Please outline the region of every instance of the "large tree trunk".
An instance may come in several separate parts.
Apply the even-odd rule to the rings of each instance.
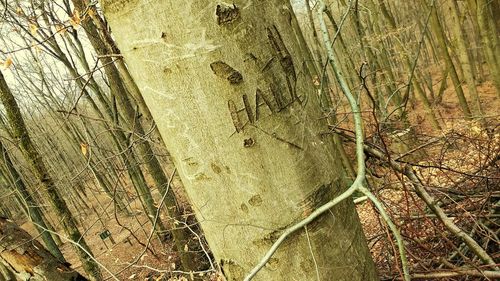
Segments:
[[[178,6],[163,0],[142,1],[138,0],[102,0],[103,8],[122,52],[134,78],[141,90],[178,169],[191,202],[211,248],[229,280],[242,280],[244,276],[261,258],[282,230],[308,215],[317,207],[331,199],[345,189],[340,180],[340,162],[335,154],[330,137],[322,134],[327,130],[307,63],[311,58],[307,48],[299,44],[301,36],[292,8],[286,0],[250,1],[234,1],[234,5],[228,6],[207,0],[190,1]],[[257,280],[312,280],[318,273],[323,280],[377,280],[376,273],[352,202],[346,201],[308,226],[308,231],[295,235],[282,245],[270,262],[257,276]]]
[[[0,280],[2,280],[2,274],[6,278],[15,276],[16,280],[22,280],[39,281],[44,280],[71,281],[85,281],[85,278],[52,255],[36,240],[25,231],[12,222],[5,218],[0,217],[0,262],[3,266],[4,271],[0,272]]]

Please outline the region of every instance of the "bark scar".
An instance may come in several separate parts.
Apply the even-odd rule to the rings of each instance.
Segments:
[[[232,84],[238,84],[242,82],[243,81],[243,77],[240,72],[236,70],[223,61],[215,61],[210,64],[210,66],[215,75],[216,75],[221,78],[226,79]]]
[[[267,28],[268,37],[269,41],[275,52],[275,56],[278,60],[285,74],[286,79],[288,88],[291,96],[292,101],[298,100],[295,89],[297,81],[297,76],[295,70],[294,63],[292,57],[285,44],[276,26],[275,25]]]
[[[332,187],[332,183],[324,184],[316,188],[308,194],[304,200],[299,204],[299,208],[303,210],[303,218],[308,216],[319,207],[327,203],[333,196]]]
[[[216,6],[216,11],[217,21],[218,25],[222,25],[229,24],[237,20],[240,16],[240,11],[238,7],[234,4],[230,6],[224,4],[220,4]]]
[[[228,103],[228,107],[231,115],[232,121],[233,119],[233,124],[235,128],[238,133],[242,131],[244,125],[242,123],[241,119],[239,118],[238,111],[235,104],[232,100],[229,100]]]

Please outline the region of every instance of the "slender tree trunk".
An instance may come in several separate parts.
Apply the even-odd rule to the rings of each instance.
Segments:
[[[117,68],[124,86],[131,95],[134,101],[138,106],[140,111],[144,116],[147,124],[152,126],[156,136],[161,140],[161,136],[151,114],[137,85],[133,79],[123,59],[119,57],[115,60],[116,69]],[[101,43],[105,45],[106,53],[107,55],[120,56],[121,53],[113,39],[106,24],[103,19],[98,13],[94,13],[92,19],[95,26],[90,25],[89,28],[97,28],[94,33],[99,34],[102,41]],[[81,0],[74,0],[75,6],[80,8],[85,7]]]
[[[127,171],[134,187],[147,214],[152,224],[154,224],[154,217],[157,210],[150,190],[146,183],[144,175],[136,157],[130,148],[128,140],[124,133],[121,129],[113,130],[109,125],[105,123],[106,128],[111,132],[110,135],[114,142],[126,166]],[[111,105],[98,85],[93,88],[91,83],[89,86],[103,107],[105,114],[102,113],[99,107],[87,90],[86,86],[82,80],[82,76],[77,73],[76,69],[70,62],[53,37],[50,37],[48,41],[57,55],[57,59],[61,61],[75,80],[83,95],[86,97],[95,113],[102,119],[109,120],[116,123],[118,119],[117,113],[113,111]],[[156,221],[157,229],[159,233],[165,233],[165,228],[161,220]],[[89,69],[88,65],[83,67]]]
[[[190,233],[188,228],[181,227],[177,227],[176,224],[183,221],[181,212],[178,210],[175,196],[172,189],[168,185],[168,179],[150,145],[147,141],[139,140],[136,145],[143,162],[145,163],[154,181],[156,186],[162,195],[166,193],[164,204],[168,214],[169,220],[169,224],[174,240],[181,257],[181,260],[185,270],[196,270],[197,265],[197,261],[191,253],[183,249],[189,244]],[[132,102],[127,94],[124,83],[121,79],[118,70],[110,57],[103,57],[102,60],[106,76],[110,84],[111,94],[116,98],[128,127],[132,131],[140,136],[144,136],[145,134],[136,109],[134,109]],[[104,56],[108,54],[105,46],[102,40],[100,40],[96,27],[92,21],[84,21],[82,24],[86,31],[90,42],[96,51],[98,55]],[[82,0],[72,0],[77,9],[81,10],[85,9],[85,5]]]
[[[23,205],[27,207],[27,213],[29,218],[35,225],[35,227],[40,234],[44,243],[50,252],[58,259],[62,262],[65,262],[65,259],[59,248],[49,232],[47,230],[48,228],[43,219],[42,214],[40,211],[37,203],[28,190],[26,184],[25,186],[24,181],[13,164],[10,157],[2,143],[0,141],[0,151],[2,160],[10,176],[13,180],[16,189],[19,194],[22,198],[24,204]]]
[[[80,247],[75,247],[79,257],[86,272],[92,280],[101,280],[100,268],[91,257],[92,253],[81,234],[73,217],[66,203],[60,195],[51,176],[50,176],[41,156],[35,148],[32,142],[21,113],[15,99],[7,85],[1,72],[0,73],[0,98],[4,106],[9,124],[11,126],[13,135],[18,143],[20,149],[23,155],[32,168],[37,179],[45,189],[45,191],[57,215],[62,221],[63,227],[70,240],[80,243]]]
[[[476,9],[477,21],[481,37],[482,49],[486,56],[486,59],[490,74],[491,80],[493,81],[497,91],[497,96],[500,97],[500,46],[498,37],[500,31],[496,29],[496,25],[493,19],[493,16],[489,7],[490,3],[496,1],[478,0],[476,2]],[[473,9],[475,7],[469,7]]]
[[[482,119],[483,115],[483,111],[481,105],[481,101],[478,94],[476,86],[476,82],[474,78],[473,72],[474,72],[471,62],[464,33],[462,26],[462,23],[460,19],[460,14],[457,2],[453,0],[453,3],[450,3],[452,15],[453,22],[452,26],[456,41],[457,41],[458,53],[463,70],[464,77],[468,87],[470,95],[474,101],[475,117],[481,119]]]
[[[340,158],[345,169],[344,169],[346,173],[350,179],[354,179],[356,177],[353,165],[346,152],[343,145],[341,138],[335,133],[333,137],[334,141],[334,144],[337,150],[340,155]],[[335,30],[335,32],[339,29],[331,12],[331,11],[327,10],[327,14],[329,19]],[[347,52],[347,48],[340,32],[338,36],[341,45],[343,48],[343,52]],[[330,95],[328,95],[328,100],[324,100],[321,105],[325,104],[332,109],[331,103],[332,105],[331,99],[332,99]],[[334,77],[333,73],[331,73],[331,69],[327,68],[326,72],[328,75],[328,77]],[[349,63],[350,61],[349,67],[354,68],[354,63],[351,57],[349,55]],[[328,84],[323,91],[330,92],[330,87]],[[322,75],[322,73],[318,71],[318,75]],[[335,117],[330,120],[334,121]],[[319,69],[319,71],[323,71],[323,69]],[[330,114],[330,112],[327,113]]]
[[[500,31],[500,18],[498,15],[500,15],[500,1],[496,0],[492,0],[494,1],[488,1],[489,6],[490,4],[491,10],[493,15],[497,15],[493,17],[494,25],[494,29],[497,29],[495,30]]]
[[[418,81],[416,72],[410,84],[406,87],[413,87],[416,94],[422,103],[425,111],[433,128],[439,131],[441,128],[435,111],[432,107],[430,102],[424,90]],[[412,69],[414,68],[413,63],[407,53],[408,51],[403,47],[401,41],[395,44],[397,45],[396,51],[402,54],[402,59],[404,67],[405,73],[409,74],[413,71],[418,71]],[[396,21],[389,11],[385,5],[384,1],[379,1],[382,10],[382,14],[389,23],[391,30],[397,30],[398,26],[396,25]],[[396,93],[396,99],[399,103],[398,105],[404,102],[405,98],[407,99],[410,97],[398,97]],[[403,113],[403,117],[406,117],[404,111]]]
[[[229,280],[242,280],[246,273],[260,260],[281,230],[311,213],[315,208],[331,199],[346,187],[339,184],[339,162],[330,139],[320,136],[326,128],[307,61],[312,57],[299,45],[301,35],[290,5],[286,0],[273,0],[256,2],[234,1],[234,5],[217,4],[208,0],[193,1],[186,5],[174,5],[164,0],[142,1],[114,1],[106,0],[101,3],[119,46],[171,152],[189,197],[211,248]],[[293,237],[278,250],[268,266],[259,273],[255,280],[309,280],[318,274],[324,279],[337,280],[377,280],[376,273],[352,202],[346,201],[308,226],[308,235],[303,232]]]
[[[444,58],[446,63],[450,69],[450,73],[449,74],[452,80],[459,103],[459,104],[466,119],[471,119],[472,115],[467,102],[462,88],[461,83],[449,52],[447,47],[447,43],[444,31],[440,22],[439,19],[436,7],[431,7],[431,15],[430,24],[432,28],[433,32],[437,39],[442,54]]]
[[[442,73],[442,78],[436,98],[434,102],[437,105],[441,103],[443,98],[443,96],[448,84],[447,82],[450,70],[450,68],[446,63],[445,68]]]

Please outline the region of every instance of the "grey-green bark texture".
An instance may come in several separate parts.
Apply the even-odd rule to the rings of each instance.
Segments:
[[[45,229],[49,229],[43,220],[43,216],[34,197],[33,197],[25,184],[21,176],[13,164],[9,154],[0,140],[0,153],[1,163],[5,165],[6,170],[12,179],[15,187],[19,195],[22,196],[22,203],[26,206],[29,219],[35,224],[35,227],[39,233],[45,245],[52,255],[62,262],[66,261],[62,253],[50,233]]]
[[[461,108],[466,119],[471,119],[472,115],[463,91],[459,77],[447,47],[447,43],[444,31],[442,26],[440,22],[436,7],[431,7],[432,11],[431,10],[430,26],[433,31],[433,33],[436,37],[438,44],[446,63],[450,70],[449,74],[453,83],[458,100]]]
[[[302,39],[296,19],[287,0],[235,1],[231,5],[209,0],[189,1],[178,4],[161,0],[103,0],[102,4],[105,15],[134,78],[143,94],[176,165],[186,190],[212,251],[229,280],[242,280],[245,275],[260,259],[283,229],[303,218],[346,188],[340,184],[340,163],[329,137],[324,135],[327,127],[321,112],[316,89],[306,63],[311,58],[307,48],[299,43]],[[283,245],[255,280],[309,280],[316,277],[316,267],[323,280],[378,280],[353,203],[346,201],[308,226],[308,238],[304,232],[295,235]]]
[[[55,185],[55,183],[43,161],[42,157],[36,149],[31,139],[25,123],[16,100],[7,85],[2,73],[0,71],[0,100],[4,106],[8,122],[11,128],[13,136],[24,157],[29,164],[35,176],[43,188],[51,203],[56,214],[61,221],[64,229],[69,239],[79,243],[80,247],[75,247],[84,269],[91,280],[100,280],[101,276],[100,269],[96,262],[89,256],[93,254],[81,234],[73,217],[65,201],[61,196]]]
[[[464,30],[462,25],[460,12],[457,1],[452,3],[450,3],[450,10],[452,14],[452,21],[453,19],[452,29],[456,38],[457,53],[460,59],[460,63],[462,64],[464,78],[467,84],[469,90],[469,94],[473,100],[474,108],[474,118],[483,118],[483,112],[481,102],[476,86],[476,82],[474,76],[474,70],[467,47],[467,43]]]
[[[498,39],[499,30],[496,29],[495,18],[490,9],[490,6],[496,6],[495,1],[479,0],[475,2],[476,6],[476,12],[478,25],[481,35],[483,52],[484,52],[487,59],[486,61],[489,67],[491,78],[493,81],[497,91],[497,96],[500,96],[500,46]],[[469,6],[473,8],[473,1],[471,1]]]

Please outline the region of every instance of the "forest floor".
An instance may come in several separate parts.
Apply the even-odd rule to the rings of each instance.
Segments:
[[[500,155],[500,101],[491,82],[485,82],[477,87],[480,96],[488,130],[484,130],[477,121],[464,121],[452,84],[445,90],[441,104],[437,108],[443,129],[438,135],[430,126],[421,105],[417,103],[409,112],[410,124],[419,124],[414,129],[414,134],[409,142],[411,147],[427,143],[421,154],[417,152],[402,159],[412,164],[423,183],[434,194],[442,193],[439,199],[447,197],[451,202],[446,208],[447,213],[460,228],[470,231],[472,226],[478,225],[479,218],[483,217],[494,225],[490,228],[494,230],[499,228],[498,219],[488,220],[490,210],[487,205],[492,202],[491,198],[500,198],[500,172],[498,155]],[[453,268],[442,266],[443,260],[457,253],[457,247],[461,242],[447,231],[437,218],[431,214],[422,200],[415,195],[412,187],[407,180],[385,167],[381,167],[369,160],[367,164],[374,176],[371,177],[377,186],[377,194],[400,229],[405,240],[408,259],[413,273],[422,273],[448,271]],[[380,274],[384,280],[393,280],[402,276],[396,253],[397,249],[391,238],[387,225],[381,223],[378,213],[370,202],[366,201],[356,206],[373,256]],[[489,280],[482,277],[459,277],[437,278],[431,280]],[[493,248],[494,260],[500,260],[499,244],[486,245],[489,249]],[[376,133],[372,130],[367,132],[367,141]],[[456,201],[453,193],[463,195]],[[469,101],[468,91],[464,84],[464,91]],[[393,151],[392,158],[397,158],[399,154]],[[386,143],[391,149],[391,139]],[[441,139],[433,144],[435,138]]]
[[[138,199],[131,203],[132,217],[115,211],[112,202],[104,193],[86,202],[101,213],[99,218],[93,210],[83,210],[75,216],[85,226],[86,232],[85,237],[98,261],[117,276],[119,280],[189,280],[193,277],[197,280],[216,280],[215,277],[180,275],[174,273],[178,266],[178,260],[169,242],[162,242],[154,236],[149,241],[149,250],[144,249],[150,235],[151,224],[141,209]],[[444,125],[444,136],[461,135],[462,139],[444,153],[442,145],[425,149],[425,157],[414,161],[428,164],[439,158],[440,165],[468,173],[473,171],[478,167],[478,163],[485,163],[494,152],[498,155],[500,144],[498,110],[500,102],[491,83],[486,82],[478,87],[483,103],[483,108],[491,126],[493,135],[487,135],[477,123],[464,121],[451,84],[445,92],[443,100],[438,109]],[[373,178],[378,186],[377,194],[384,202],[386,207],[402,230],[402,234],[408,242],[409,260],[413,270],[424,272],[435,268],[435,258],[440,255],[444,256],[454,248],[445,241],[452,238],[448,235],[443,239],[444,228],[434,219],[419,219],[425,212],[425,205],[409,192],[410,186],[385,168],[368,165],[372,173],[380,176]],[[398,263],[393,254],[394,246],[387,237],[391,235],[381,222],[377,213],[370,202],[366,201],[357,205],[358,212],[380,275],[398,277],[399,268]],[[476,188],[485,183],[470,181],[469,185],[457,187],[457,183],[464,177],[456,173],[439,169],[426,168],[418,171],[428,185],[439,186],[452,185],[458,188]],[[430,139],[433,135],[419,104],[414,104],[409,115],[412,124],[419,124],[414,128],[417,135]],[[74,268],[81,271],[81,264],[75,254],[70,243],[64,243],[62,250]],[[486,203],[484,196],[463,201],[453,208],[464,209]],[[368,113],[366,116],[367,138],[368,142],[374,134],[372,121]],[[36,232],[30,224],[26,223],[22,227],[36,237]],[[499,192],[498,181],[487,183],[492,186],[491,193]],[[112,235],[113,243],[110,238],[101,239],[100,236],[107,229]],[[500,174],[498,169],[487,171],[498,179]],[[454,219],[470,221],[469,217],[465,218],[457,215]],[[461,280],[459,279],[440,279],[444,280]]]

